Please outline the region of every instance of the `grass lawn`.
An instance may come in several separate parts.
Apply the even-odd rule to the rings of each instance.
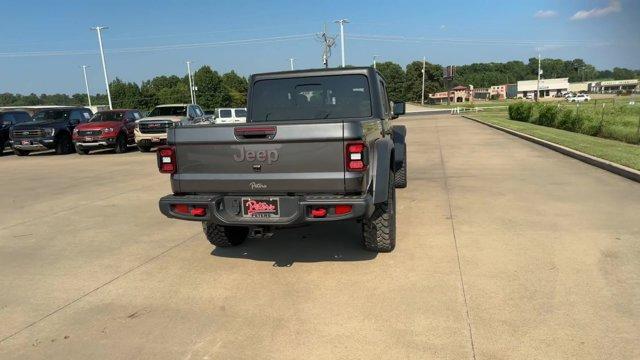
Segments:
[[[626,143],[619,141],[606,139],[533,124],[519,121],[509,120],[506,110],[499,110],[495,111],[487,111],[476,113],[470,113],[469,116],[477,118],[486,122],[507,128],[551,142],[594,156],[619,164],[638,170],[640,170],[640,145],[635,145]]]

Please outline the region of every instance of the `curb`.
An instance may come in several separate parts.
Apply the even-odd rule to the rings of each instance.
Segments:
[[[640,171],[621,165],[590,155],[547,141],[525,134],[506,128],[479,120],[465,115],[461,115],[462,117],[479,123],[531,142],[535,143],[542,146],[570,157],[580,161],[621,176],[633,181],[640,182]]]

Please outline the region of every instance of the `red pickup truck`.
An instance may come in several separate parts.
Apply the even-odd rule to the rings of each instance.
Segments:
[[[73,140],[77,154],[87,154],[92,150],[96,149],[109,148],[115,149],[115,153],[123,153],[127,151],[129,145],[135,144],[134,131],[135,125],[135,121],[142,118],[141,111],[134,109],[117,109],[119,110],[102,111],[98,112],[87,122],[76,126],[73,132]]]

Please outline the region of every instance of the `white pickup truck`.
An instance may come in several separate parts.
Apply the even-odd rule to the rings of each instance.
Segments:
[[[215,124],[246,123],[247,109],[245,108],[219,108],[215,110],[214,116],[214,120]]]

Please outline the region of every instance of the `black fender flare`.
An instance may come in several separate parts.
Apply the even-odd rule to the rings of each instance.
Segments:
[[[384,202],[388,199],[389,172],[391,169],[391,159],[394,149],[394,142],[388,137],[377,139],[374,143],[372,167],[372,171],[371,175],[373,179],[372,189],[373,191],[373,203],[379,203]]]
[[[396,125],[391,127],[392,133],[392,137],[394,144],[394,171],[398,171],[406,160],[406,145],[405,141],[406,137],[406,127],[402,125]]]

